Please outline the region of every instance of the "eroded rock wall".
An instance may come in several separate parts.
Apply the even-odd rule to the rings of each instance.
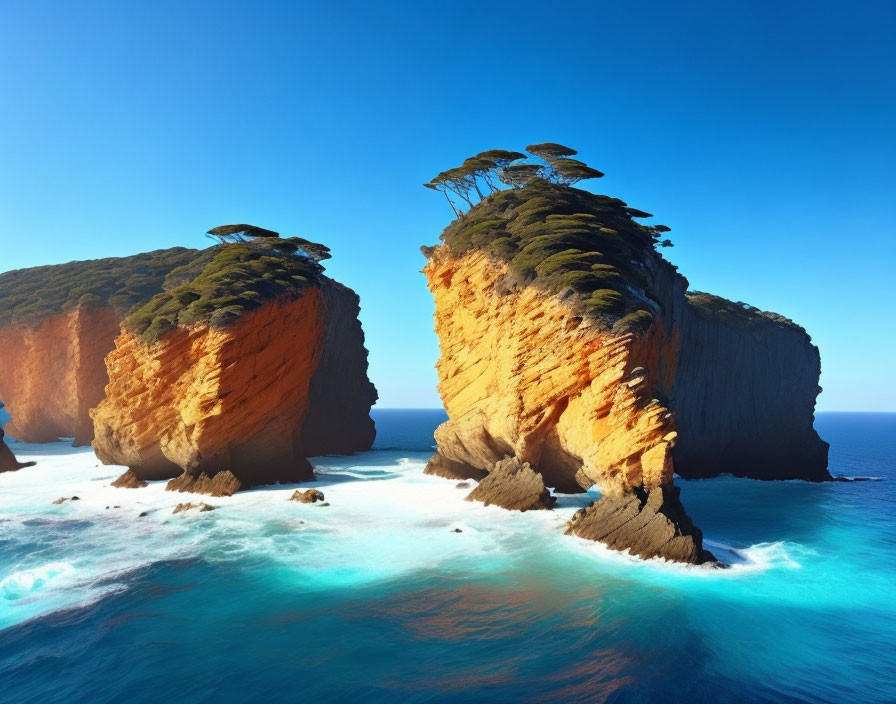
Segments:
[[[760,479],[800,479],[816,481],[831,479],[827,469],[828,444],[820,439],[813,426],[815,402],[819,391],[820,354],[803,329],[774,315],[744,311],[738,315],[730,311],[730,303],[703,293],[689,301],[680,322],[680,344],[679,365],[671,400],[679,435],[673,454],[676,472],[684,478],[709,477],[724,473]],[[709,304],[721,302],[730,312],[712,312],[712,306],[698,305],[699,300]]]
[[[478,251],[456,258],[440,246],[424,269],[436,303],[435,326],[440,341],[439,390],[450,419],[435,431],[439,454],[448,460],[487,471],[507,455],[529,463],[544,476],[545,483],[562,491],[579,491],[597,483],[604,494],[619,494],[637,487],[657,487],[672,482],[671,449],[677,435],[671,414],[657,396],[670,390],[676,365],[677,335],[663,325],[663,315],[643,334],[612,335],[580,317],[562,300],[531,286],[504,289],[507,266]],[[680,285],[670,276],[669,286]]]
[[[359,318],[360,307],[358,295],[349,288],[326,278],[321,285],[323,312],[325,327],[319,361],[309,385],[309,411],[302,428],[301,437],[302,451],[306,457],[328,454],[347,454],[371,448],[375,435],[375,427],[369,413],[377,398],[377,392],[367,375],[368,363],[363,330]]]
[[[34,325],[11,325],[0,328],[0,395],[12,418],[5,428],[9,435],[25,442],[51,442],[63,437],[73,437],[76,445],[89,445],[93,437],[93,425],[88,411],[102,399],[107,379],[104,357],[112,349],[119,330],[119,317],[111,307],[80,306],[74,310],[49,317]]]
[[[319,359],[324,325],[322,298],[319,288],[308,288],[298,299],[286,302],[271,301],[226,329],[214,329],[205,324],[175,329],[151,345],[127,332],[121,333],[106,361],[110,380],[103,400],[92,412],[95,428],[94,449],[102,462],[127,466],[141,479],[161,479],[185,473],[197,477],[229,470],[246,486],[282,481],[298,481],[311,478],[311,468],[300,449],[299,434],[308,409],[308,386]]]

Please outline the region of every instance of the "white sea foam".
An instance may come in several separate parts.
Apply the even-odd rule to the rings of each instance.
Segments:
[[[647,562],[592,542],[564,536],[565,523],[576,510],[592,501],[593,495],[561,495],[555,511],[513,512],[464,500],[470,489],[422,473],[427,456],[383,451],[342,458],[322,457],[317,468],[319,480],[301,486],[323,490],[330,506],[289,502],[296,485],[259,488],[221,499],[165,492],[165,482],[154,482],[142,489],[116,489],[109,485],[123,468],[103,466],[89,450],[76,450],[57,444],[48,446],[18,445],[15,450],[38,465],[18,472],[0,475],[0,522],[6,535],[37,546],[29,556],[18,556],[7,574],[1,565],[0,627],[55,609],[80,604],[121,588],[139,570],[158,561],[198,558],[211,562],[249,561],[270,566],[280,578],[302,590],[349,586],[429,570],[460,574],[481,573],[551,560],[573,562],[576,569],[648,581],[673,577],[722,579],[800,564],[793,544],[771,543],[739,549],[708,543],[708,547],[734,556],[735,566],[726,570],[686,567],[657,560]],[[172,515],[173,506],[185,500],[200,500],[215,506],[215,511]],[[79,496],[79,501],[52,504],[59,496]]]
[[[66,562],[53,562],[37,567],[18,571],[0,580],[0,596],[8,600],[15,600],[32,593],[45,587],[51,582],[71,577],[76,571],[72,565]]]

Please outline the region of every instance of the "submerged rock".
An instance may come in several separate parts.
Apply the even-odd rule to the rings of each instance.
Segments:
[[[509,510],[517,510],[521,511],[551,509],[556,501],[545,486],[542,476],[533,470],[528,463],[520,463],[516,457],[509,457],[497,463],[491,471],[466,498],[467,501],[482,501],[486,506],[494,504]]]
[[[290,498],[290,501],[305,503],[314,503],[320,501],[324,501],[325,497],[322,491],[314,489],[309,489],[305,491],[296,490]]]
[[[640,489],[618,496],[606,496],[574,514],[568,525],[567,534],[603,543],[611,548],[622,551],[629,550],[631,554],[646,558],[658,557],[673,561],[696,564],[716,561],[715,557],[702,547],[702,533],[691,521],[680,501],[678,487],[667,485],[646,490]]]
[[[134,471],[129,469],[111,483],[111,486],[118,488],[140,488],[148,486],[147,482],[140,480]]]
[[[205,512],[215,510],[214,507],[200,501],[199,503],[180,503],[173,509],[173,514],[176,514],[190,511]]]
[[[73,496],[71,497],[60,497],[52,502],[55,505],[60,505],[66,502],[78,501],[80,500],[78,496]]]
[[[169,481],[166,487],[166,491],[172,491],[207,494],[211,496],[220,497],[231,496],[243,486],[240,481],[230,470],[223,470],[211,476],[204,473],[197,475],[186,473]]]

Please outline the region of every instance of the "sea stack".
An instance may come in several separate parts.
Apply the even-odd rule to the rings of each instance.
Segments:
[[[568,531],[638,555],[694,563],[715,561],[702,546],[702,535],[688,518],[672,480],[677,468],[675,449],[682,432],[699,432],[691,416],[681,428],[675,416],[677,395],[689,414],[698,389],[706,388],[713,352],[688,336],[705,335],[710,346],[716,324],[710,312],[699,330],[686,291],[689,283],[656,250],[667,227],[641,225],[635,220],[651,216],[618,200],[570,187],[574,179],[540,177],[536,169],[523,179],[505,169],[501,176],[514,187],[487,196],[447,227],[438,246],[423,248],[429,260],[423,271],[435,300],[435,329],[440,340],[439,391],[450,419],[436,430],[438,452],[430,462],[430,473],[475,477],[490,471],[507,456],[529,464],[550,487],[562,492],[583,491],[596,484],[603,497],[572,520]],[[817,366],[802,370],[787,369],[814,351],[806,336],[795,341],[793,324],[773,321],[761,339],[781,345],[780,368],[764,369],[761,353],[732,354],[727,365],[750,365],[751,377],[771,376],[746,396],[734,395],[713,407],[718,437],[767,440],[769,433],[737,432],[737,419],[751,420],[763,403],[773,403],[800,441],[808,443],[806,479],[826,474],[826,448],[811,429],[814,398],[818,391]],[[691,452],[680,461],[727,472],[722,443],[702,443],[696,437],[684,446]],[[724,337],[724,344],[747,348],[757,342],[749,333]],[[756,458],[782,452],[780,444],[768,443],[750,456]],[[786,405],[775,398],[796,390],[805,402]],[[709,388],[719,398],[736,368]],[[762,476],[764,470],[741,466],[746,476]]]
[[[171,478],[168,489],[223,496],[254,485],[308,480],[314,477],[307,457],[327,453],[348,453],[369,448],[375,436],[369,410],[377,395],[366,375],[367,355],[358,318],[358,298],[352,291],[324,276],[319,260],[329,256],[326,247],[297,238],[282,238],[264,230],[260,235],[225,240],[193,278],[159,295],[127,317],[105,363],[109,381],[103,398],[91,413],[95,430],[94,449],[102,462],[127,466],[137,481]]]

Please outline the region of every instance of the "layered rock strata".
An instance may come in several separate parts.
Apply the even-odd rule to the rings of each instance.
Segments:
[[[429,260],[424,270],[435,301],[435,329],[440,341],[439,391],[450,419],[435,431],[438,450],[425,471],[458,480],[491,471],[505,455],[531,465],[548,486],[562,492],[582,491],[596,484],[604,496],[572,525],[570,531],[640,555],[696,563],[713,560],[682,505],[672,476],[705,476],[727,471],[761,478],[826,478],[826,446],[812,430],[814,399],[818,392],[818,355],[804,331],[783,318],[719,299],[708,308],[699,297],[687,297],[687,281],[654,249],[666,227],[644,227],[631,219],[649,216],[614,199],[535,179],[525,186],[491,195],[445,229],[441,244],[423,249]]]
[[[91,413],[95,429],[94,449],[103,463],[125,465],[140,481],[170,478],[168,490],[224,496],[255,485],[312,480],[314,475],[307,457],[327,453],[346,453],[371,447],[375,431],[368,412],[377,395],[367,376],[367,354],[358,317],[358,298],[351,290],[323,276],[316,261],[281,252],[285,244],[275,243],[232,245],[220,253],[194,282],[152,301],[125,321],[124,328],[106,362],[109,381],[103,399]]]
[[[702,533],[692,522],[681,505],[678,487],[667,485],[646,490],[638,489],[623,495],[604,498],[577,512],[569,522],[566,534],[601,542],[612,548],[645,558],[661,558],[673,561],[696,564],[716,562],[716,558],[708,551],[702,548]]]
[[[528,463],[521,463],[516,457],[508,457],[496,464],[467,497],[466,501],[480,501],[487,506],[493,504],[508,510],[516,510],[521,511],[551,509],[556,501],[545,486],[542,476],[533,470]]]
[[[107,378],[103,358],[112,347],[119,330],[119,316],[112,308],[81,305],[73,310],[48,317],[35,324],[15,324],[0,328],[0,393],[12,417],[5,429],[13,437],[23,442],[42,443],[72,437],[76,446],[89,445],[93,437],[93,426],[88,411],[102,399]]]

